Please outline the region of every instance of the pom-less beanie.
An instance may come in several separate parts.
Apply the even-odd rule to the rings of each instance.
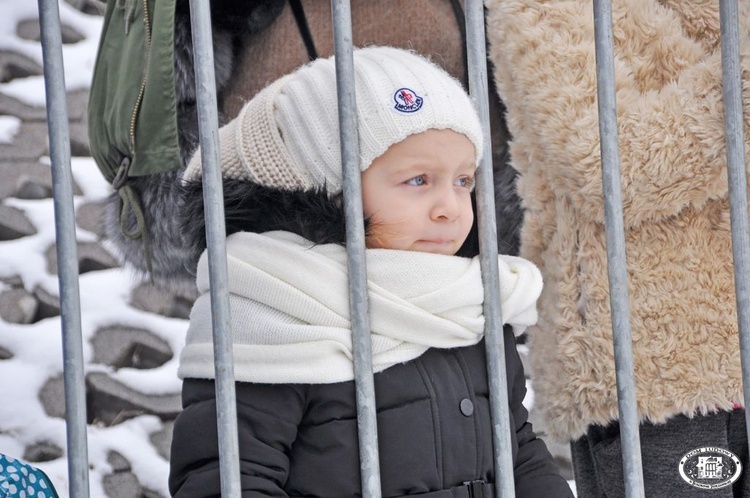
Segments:
[[[260,92],[243,107],[237,117],[219,130],[221,168],[224,178],[246,179],[265,186],[289,190],[323,187],[332,195],[342,191],[342,166],[340,152],[338,107],[334,57],[316,60],[279,79]],[[370,47],[354,50],[355,87],[360,151],[360,167],[363,171],[390,147],[411,135],[434,129],[449,129],[464,135],[474,144],[478,163],[483,149],[483,136],[478,117],[469,97],[459,82],[440,67],[414,52],[390,47]],[[183,175],[183,181],[199,181],[201,177],[201,159],[199,150],[190,161]]]

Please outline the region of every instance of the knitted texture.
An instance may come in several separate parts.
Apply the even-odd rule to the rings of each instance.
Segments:
[[[279,383],[334,383],[353,379],[353,371],[346,249],[338,244],[314,244],[292,233],[278,231],[261,234],[239,232],[227,238],[230,305],[232,309],[231,327],[236,380],[246,382]],[[430,348],[452,348],[476,344],[484,336],[483,293],[479,260],[412,251],[369,249],[367,253],[368,287],[373,364],[375,372],[418,357]],[[503,320],[518,334],[537,321],[536,302],[542,288],[542,278],[536,266],[518,257],[500,255],[498,262]],[[197,283],[202,295],[195,301],[178,373],[183,378],[213,378],[214,374],[208,260],[205,252],[198,266]]]
[[[311,62],[268,86],[245,105],[237,117],[219,130],[221,168],[224,178],[248,179],[262,185],[290,190],[299,188],[324,187],[331,195],[340,192],[343,187],[339,132],[338,101],[335,61],[333,57]],[[354,50],[355,86],[358,126],[360,170],[364,170],[390,147],[411,135],[434,129],[449,129],[465,135],[474,143],[478,162],[483,152],[483,135],[478,117],[470,99],[458,81],[438,66],[416,53],[389,47],[371,47]],[[183,181],[196,181],[201,179],[201,158],[199,149],[192,158],[183,176]]]

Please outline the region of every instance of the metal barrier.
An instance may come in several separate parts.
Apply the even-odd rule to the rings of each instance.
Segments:
[[[377,433],[377,419],[372,362],[366,274],[363,210],[361,199],[361,182],[359,162],[359,142],[354,79],[351,14],[349,0],[332,0],[336,76],[337,80],[339,124],[344,186],[343,190],[347,246],[347,267],[349,278],[349,305],[352,328],[352,341],[360,455],[362,497],[367,498],[381,497],[380,469]]]
[[[740,61],[739,25],[738,0],[720,0],[722,67],[725,132],[727,147],[727,159],[734,270],[735,289],[741,353],[744,399],[744,406],[748,406],[750,398],[750,283],[748,279],[750,275],[750,230],[748,221],[747,181],[746,174],[742,96],[742,87]],[[748,438],[750,442],[750,411],[746,410],[745,417]]]
[[[603,192],[604,197],[607,257],[614,345],[620,424],[626,497],[644,497],[644,487],[635,392],[635,380],[630,323],[630,310],[628,294],[623,213],[622,208],[619,162],[617,114],[615,94],[613,37],[611,2],[594,1],[596,62]]]
[[[39,5],[53,179],[64,354],[70,496],[88,497],[88,467],[84,378],[69,135],[62,58],[60,21],[57,0],[39,0]],[[218,163],[218,127],[209,3],[191,0],[202,157],[213,325],[222,496],[239,496],[239,457],[234,379],[229,321],[222,184]],[[594,0],[597,74],[607,249],[626,493],[628,497],[644,497],[630,329],[620,177],[613,59],[612,14],[610,2]],[[363,493],[365,497],[380,497],[380,486],[375,403],[370,346],[364,244],[353,71],[350,1],[333,0],[336,69],[339,86],[339,113],[345,185],[344,192],[350,283],[350,308],[352,320]],[[478,171],[477,196],[482,271],[485,290],[486,335],[491,397],[497,497],[514,497],[504,350],[497,264],[496,227],[489,131],[483,1],[467,0],[467,41],[471,95],[482,122],[485,139],[484,160]],[[732,235],[737,303],[742,359],[745,406],[750,398],[750,291],[748,278],[750,250],[742,104],[737,0],[720,0],[721,38]],[[750,430],[750,411],[745,416]]]
[[[44,65],[44,76],[53,185],[57,253],[63,345],[65,395],[70,497],[84,498],[89,497],[86,401],[81,323],[78,265],[71,163],[71,152],[62,51],[62,39],[59,8],[57,0],[39,0],[39,16]]]
[[[223,190],[219,160],[218,119],[209,2],[190,0],[190,8],[195,66],[197,105],[201,148],[202,176],[206,217],[205,222],[207,240],[215,370],[220,469],[222,496],[239,496],[241,490],[239,480],[239,451],[235,388],[229,307]]]

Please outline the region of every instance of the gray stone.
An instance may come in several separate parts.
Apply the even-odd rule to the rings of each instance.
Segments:
[[[4,94],[0,94],[0,115],[7,115],[19,117],[24,123],[30,123],[43,124],[46,128],[47,118],[47,112],[44,106],[31,105]],[[70,126],[80,123],[84,123],[87,113],[88,91],[84,89],[67,92],[67,108],[68,120]],[[0,64],[8,57],[9,52],[0,51]],[[45,130],[44,136],[48,135]],[[0,157],[5,158],[5,156],[0,155]]]
[[[141,486],[136,476],[131,472],[119,472],[104,476],[102,482],[105,493],[108,498],[141,498]]]
[[[7,360],[13,358],[13,356],[12,352],[3,347],[0,347],[0,360]]]
[[[142,394],[115,380],[105,373],[93,372],[86,376],[88,397],[88,413],[92,423],[99,423],[110,426],[143,414],[153,414],[164,420],[174,420],[181,409],[181,398],[180,393],[157,395]]]
[[[12,288],[0,293],[0,317],[5,321],[9,323],[22,324],[28,324],[32,322],[36,314],[38,303],[34,295],[30,293],[23,288]]]
[[[82,242],[77,244],[78,270],[80,275],[81,274],[91,271],[113,268],[120,266],[119,261],[105,249],[102,245],[97,243]],[[47,264],[47,271],[52,274],[58,274],[56,245],[51,245],[46,252]]]
[[[21,210],[0,203],[0,241],[12,240],[36,234],[37,230]]]
[[[18,287],[23,286],[23,281],[20,275],[8,275],[10,276],[0,277],[0,282],[12,287]]]
[[[65,418],[65,399],[64,380],[62,376],[52,378],[48,379],[39,391],[39,399],[46,414],[51,417],[61,418]]]
[[[64,454],[63,450],[58,446],[49,442],[41,442],[30,445],[26,448],[23,455],[23,459],[28,462],[35,463],[51,461],[62,457]]]
[[[114,451],[110,451],[107,456],[107,462],[112,468],[114,472],[123,472],[132,470],[130,463],[125,457],[118,452]]]
[[[87,112],[89,95],[87,90],[79,90],[75,91],[67,92],[67,102],[68,116],[71,126],[84,125],[87,121]],[[85,131],[85,127],[81,130]]]
[[[0,157],[9,161],[18,161],[37,160],[44,156],[50,156],[48,127],[46,121],[22,121],[19,129],[11,143],[0,143]],[[91,155],[87,130],[83,122],[71,122],[69,127],[70,151],[71,156],[87,157]],[[77,113],[82,112],[78,109]]]
[[[30,179],[24,179],[23,183],[19,187],[16,193],[15,197],[21,199],[38,200],[53,197],[52,187]]]
[[[103,16],[107,5],[103,2],[96,0],[64,0],[69,4],[79,10],[87,14],[92,15],[98,15]]]
[[[153,414],[165,420],[173,420],[181,408],[180,393],[160,395],[147,395],[136,391],[111,378],[108,374],[99,372],[91,372],[86,377],[87,424],[100,424],[106,426],[115,425],[133,417],[145,414]],[[46,414],[51,417],[65,418],[65,394],[64,379],[61,375],[47,380],[40,390],[39,398]]]
[[[82,229],[92,232],[103,239],[106,236],[104,228],[104,202],[100,201],[95,201],[82,204],[76,209],[76,225]]]
[[[170,460],[172,436],[174,423],[171,421],[164,421],[162,430],[152,433],[150,436],[150,441],[156,450],[158,454],[166,460]]]
[[[100,244],[92,243],[81,243],[79,246],[78,258],[79,256],[79,273],[82,274],[92,271],[114,268],[120,266],[120,262]]]
[[[143,488],[141,498],[165,498],[162,494],[156,491],[145,488]]]
[[[157,368],[173,358],[173,353],[168,343],[145,330],[126,327],[109,327],[97,331],[91,342],[94,353],[93,363],[105,364],[118,368],[131,368],[144,369]]]
[[[7,161],[18,160],[37,160],[44,156],[48,156],[48,146],[49,138],[47,125],[46,121],[23,121],[11,144],[0,143],[0,157]]]
[[[76,157],[91,157],[91,152],[89,142],[88,132],[85,123],[81,122],[77,123],[72,123],[69,130],[70,134],[70,138],[71,156]]]
[[[135,308],[169,317],[188,319],[192,305],[197,297],[197,289],[195,294],[191,295],[180,294],[163,289],[147,282],[140,284],[132,290],[130,298],[130,304]]]
[[[47,117],[45,108],[30,105],[20,101],[10,96],[0,93],[0,114],[14,116],[26,121],[46,121]],[[3,60],[7,56],[7,52],[0,51],[0,60]]]
[[[41,65],[35,61],[23,55],[13,52],[8,52],[4,51],[0,53],[0,82],[4,83],[16,79],[42,75],[44,70]],[[38,21],[34,21],[38,25]]]
[[[0,199],[11,197],[32,199],[33,198],[42,198],[34,194],[34,192],[44,192],[48,194],[44,197],[51,197],[53,190],[51,172],[50,166],[39,162],[35,159],[29,160],[8,161],[0,160],[0,176],[3,180],[0,184]],[[83,195],[80,187],[73,181],[73,191],[74,195]]]
[[[33,292],[34,296],[37,298],[38,302],[36,315],[32,323],[34,323],[47,318],[58,316],[60,315],[60,302],[58,297],[50,293],[38,285]]]
[[[18,23],[16,29],[16,33],[19,38],[31,41],[41,42],[40,23],[35,19],[32,20],[25,20]],[[72,44],[77,43],[83,40],[85,36],[69,25],[62,24],[60,27],[61,29],[62,44]]]
[[[51,194],[52,192],[52,183],[50,167],[42,164],[33,159],[29,161],[0,161],[0,176],[3,180],[0,184],[0,199],[11,197],[26,198],[21,192],[27,184],[35,184]]]

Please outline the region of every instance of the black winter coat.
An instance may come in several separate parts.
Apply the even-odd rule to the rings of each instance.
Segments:
[[[492,442],[484,341],[476,346],[446,350],[431,349],[416,359],[390,368],[375,375],[382,490],[384,497],[418,495],[424,498],[494,497],[493,486],[486,484],[470,486],[467,481],[494,482]],[[243,497],[271,496],[342,497],[361,496],[354,382],[331,384],[301,385],[270,385],[237,383],[241,486]],[[186,379],[183,388],[183,410],[175,422],[171,455],[170,491],[175,498],[220,496],[220,482],[214,382],[209,380]],[[537,438],[527,420],[527,411],[522,404],[526,391],[523,369],[510,328],[506,327],[505,338],[516,496],[535,498],[573,497],[572,492],[561,476],[543,441]]]

